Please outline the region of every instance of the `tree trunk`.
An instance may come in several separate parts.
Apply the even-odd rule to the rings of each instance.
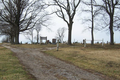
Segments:
[[[17,33],[16,38],[16,44],[19,44],[19,33]]]
[[[13,44],[14,44],[14,37],[15,36],[11,35],[11,39],[10,43]]]
[[[91,35],[92,39],[91,43],[93,46],[94,42],[94,32],[93,34],[94,30],[94,21],[93,8],[93,0],[91,0],[91,10],[92,22]]]
[[[15,37],[15,44],[19,44],[19,34],[17,33]]]
[[[20,29],[19,31],[20,18],[21,14],[20,13],[21,9],[20,11],[21,7],[19,6],[21,6],[20,2],[22,1],[20,0],[18,0],[17,5],[17,10],[16,23],[15,21],[16,25],[15,28],[16,26],[16,32],[15,36],[16,34],[15,39],[15,44],[19,44],[19,35]]]
[[[92,27],[91,33],[92,39],[91,44],[94,45],[94,35],[93,30],[94,32],[93,27],[92,25]]]
[[[19,44],[19,28],[20,27],[16,26],[16,30],[15,39],[15,44]]]
[[[71,36],[72,32],[72,24],[70,25],[68,25],[68,29],[69,27],[68,32],[68,44],[71,45],[71,41],[72,35]]]
[[[32,39],[31,44],[33,44],[33,30],[32,33]]]
[[[110,32],[110,45],[114,45],[114,37],[113,24],[113,15],[110,15],[110,28],[109,26]]]
[[[37,32],[37,43],[38,45],[39,37],[39,32]]]

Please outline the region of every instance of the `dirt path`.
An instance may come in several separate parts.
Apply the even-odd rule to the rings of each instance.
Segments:
[[[36,77],[37,80],[111,80],[109,79],[108,79],[99,75],[96,75],[81,69],[77,67],[72,65],[60,60],[55,58],[51,56],[45,55],[44,53],[40,52],[40,49],[36,49],[22,48],[12,48],[9,46],[3,46],[10,49],[17,55],[17,56],[22,63],[31,74]]]

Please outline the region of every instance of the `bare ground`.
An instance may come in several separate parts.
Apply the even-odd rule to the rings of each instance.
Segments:
[[[73,65],[60,60],[48,55],[46,55],[40,51],[43,51],[39,49],[23,48],[13,48],[9,46],[4,45],[4,47],[11,49],[11,51],[13,51],[25,67],[28,72],[29,70],[30,74],[32,74],[36,79],[37,80],[114,80],[109,78],[101,74],[97,73],[92,73],[88,72],[85,70],[79,68]]]

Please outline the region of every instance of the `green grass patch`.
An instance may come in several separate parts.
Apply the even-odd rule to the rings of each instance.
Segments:
[[[59,49],[59,51],[54,50],[44,51],[46,53],[52,56],[54,56],[60,59],[71,63],[81,68],[88,70],[92,72],[98,72],[108,76],[113,77],[119,79],[120,79],[120,45],[116,45],[112,46],[108,45],[104,45],[104,47],[100,46],[102,45],[98,45],[90,46],[92,45],[87,45],[87,47],[85,48],[80,45],[76,45],[78,46],[73,46],[63,47]]]
[[[35,80],[35,77],[34,79],[32,75],[30,75],[26,70],[25,72],[24,66],[22,66],[19,62],[19,61],[10,50],[0,46],[0,80]]]

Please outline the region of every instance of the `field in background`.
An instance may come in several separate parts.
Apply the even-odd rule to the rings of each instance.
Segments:
[[[62,47],[58,50],[60,51],[53,50],[45,51],[45,53],[50,54],[48,55],[54,56],[60,59],[71,63],[72,64],[73,64],[83,69],[85,69],[92,72],[98,72],[108,76],[113,77],[119,79],[120,79],[120,46],[119,44],[112,46],[108,45],[104,45],[104,47],[100,46],[102,45],[97,45],[91,46],[93,45],[88,44],[86,48],[82,47],[84,46],[79,44],[75,44],[72,46]]]
[[[29,73],[25,71],[23,66],[22,66],[17,58],[18,57],[15,57],[14,53],[13,53],[8,49],[5,48],[1,46],[1,43],[0,45],[0,80],[34,80],[36,79],[32,77]]]

